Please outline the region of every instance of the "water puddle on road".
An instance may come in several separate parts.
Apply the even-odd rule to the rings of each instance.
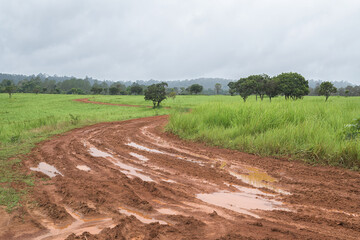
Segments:
[[[94,147],[90,147],[89,150],[89,152],[92,156],[97,157],[101,157],[105,158],[108,157],[114,157],[111,154],[104,152]]]
[[[120,207],[119,208],[119,212],[127,216],[129,216],[133,215],[139,220],[144,223],[148,224],[150,223],[159,222],[159,224],[165,225],[169,224],[167,222],[153,218],[149,216],[147,216],[143,214],[142,213],[127,209]]]
[[[59,239],[65,239],[69,235],[73,233],[80,234],[84,232],[88,232],[92,234],[98,234],[102,229],[110,227],[110,228],[116,226],[113,222],[112,218],[82,218],[77,214],[73,212],[66,209],[69,214],[76,220],[68,225],[62,226],[58,226],[50,224],[46,224],[49,231],[45,234],[35,238],[36,240]]]
[[[138,177],[144,181],[153,182],[155,181],[150,177],[142,174],[137,171],[140,171],[141,173],[141,169],[136,168],[118,161],[117,160],[114,164],[125,170],[121,171],[121,172],[127,175],[129,175],[133,176]]]
[[[126,143],[126,145],[133,147],[137,149],[150,152],[155,153],[164,154],[164,152],[159,151],[155,149],[151,149],[146,147],[133,142],[129,142],[131,143]]]
[[[80,170],[89,172],[91,169],[91,168],[85,165],[77,165],[76,168]]]
[[[55,175],[59,175],[63,176],[64,175],[55,168],[55,167],[44,162],[40,162],[37,168],[30,168],[30,170],[35,171],[41,172],[45,174],[51,178],[57,176]]]
[[[248,167],[248,166],[244,168],[247,170],[248,174],[240,174],[230,170],[228,173],[237,178],[245,183],[249,184],[257,188],[264,188],[269,189],[278,193],[289,195],[290,193],[275,186],[274,185],[273,183],[277,182],[277,179],[274,178],[269,175],[265,172],[253,167]]]
[[[142,155],[136,153],[130,152],[129,154],[134,157],[142,161],[147,161],[150,160],[146,157]]]
[[[266,194],[256,189],[247,188],[238,186],[234,186],[240,191],[238,192],[222,191],[206,194],[197,194],[196,197],[201,200],[207,203],[231,210],[240,213],[252,216],[258,218],[260,217],[256,214],[252,213],[251,210],[285,210],[280,201],[273,199],[265,198],[271,196],[270,194]]]
[[[169,215],[174,215],[178,214],[178,212],[171,209],[165,208],[160,208],[162,209],[157,209],[158,212],[162,214]]]

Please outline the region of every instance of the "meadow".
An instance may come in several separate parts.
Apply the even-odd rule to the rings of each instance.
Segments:
[[[359,138],[348,138],[347,129],[352,124],[354,120],[360,118],[360,97],[330,97],[326,103],[323,97],[305,97],[301,100],[294,101],[290,100],[286,101],[283,97],[277,97],[270,103],[268,99],[261,101],[256,101],[254,97],[249,98],[246,103],[242,102],[238,96],[227,97],[234,100],[230,102],[213,102],[200,105],[187,114],[179,112],[172,114],[167,129],[185,139],[205,142],[214,145],[238,150],[263,156],[276,156],[302,160],[314,164],[322,164],[346,167],[356,170],[360,169],[360,143]]]
[[[177,96],[163,101],[162,105],[172,108],[151,109],[144,106],[152,106],[151,102],[144,101],[144,96],[65,95],[35,94],[14,94],[10,100],[7,94],[0,94],[0,205],[6,205],[8,210],[18,205],[22,195],[26,196],[26,192],[33,186],[33,177],[25,174],[21,171],[21,157],[27,153],[38,143],[56,134],[62,133],[72,129],[101,122],[112,121],[118,121],[150,116],[170,114],[170,120],[166,130],[174,133],[185,139],[205,142],[210,144],[265,156],[277,156],[298,159],[315,164],[336,165],[356,170],[360,169],[360,148],[359,139],[347,139],[345,135],[346,125],[351,124],[354,119],[360,117],[360,97],[332,97],[325,103],[323,97],[306,97],[302,100],[292,101],[285,101],[282,97],[274,98],[271,104],[268,99],[256,101],[252,95],[245,104],[239,96]],[[123,104],[144,105],[139,108],[104,105],[88,104],[72,101],[79,98],[88,98],[93,101]]]

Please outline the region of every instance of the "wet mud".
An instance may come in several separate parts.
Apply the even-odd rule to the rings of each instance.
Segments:
[[[163,132],[163,128],[167,122],[167,115],[119,122],[104,123],[73,130],[41,143],[23,159],[25,166],[24,171],[33,172],[36,177],[36,184],[26,204],[10,216],[1,208],[0,231],[0,239],[204,239],[358,239],[360,231],[360,173],[333,167],[309,166],[300,162],[292,162],[285,159],[266,158],[230,150],[207,146],[203,144],[184,141],[171,134]]]

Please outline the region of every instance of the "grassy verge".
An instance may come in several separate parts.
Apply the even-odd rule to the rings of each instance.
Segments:
[[[197,107],[189,114],[175,113],[171,116],[167,129],[183,138],[207,142],[211,144],[266,156],[284,156],[302,160],[316,164],[338,165],[356,170],[360,168],[360,139],[347,139],[344,133],[346,126],[356,118],[360,118],[360,98],[331,97],[327,103],[321,97],[307,97],[303,100],[293,101],[286,101],[282,98],[275,98],[271,104],[268,100],[261,102],[251,98],[244,104],[238,97],[231,97],[237,101],[230,102],[207,103]]]
[[[163,109],[154,110],[147,108],[136,108],[89,104],[82,103],[73,101],[73,99],[86,97],[90,98],[94,96],[65,95],[27,94],[15,94],[10,100],[7,94],[0,94],[0,205],[5,205],[8,211],[10,211],[19,204],[21,198],[34,183],[32,177],[27,175],[20,171],[21,167],[21,155],[27,153],[39,142],[55,134],[65,132],[71,129],[100,122],[111,121],[118,121],[130,119],[158,115],[168,114],[171,110]]]

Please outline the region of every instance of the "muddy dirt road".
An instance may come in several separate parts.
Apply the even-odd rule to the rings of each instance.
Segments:
[[[38,145],[24,161],[28,171],[35,171],[37,180],[32,199],[14,216],[3,217],[0,222],[0,239],[265,239],[360,239],[360,173],[331,167],[311,167],[299,162],[260,157],[229,150],[215,148],[196,143],[186,142],[162,131],[167,121],[167,115],[119,122],[103,123],[74,130],[55,137]]]

